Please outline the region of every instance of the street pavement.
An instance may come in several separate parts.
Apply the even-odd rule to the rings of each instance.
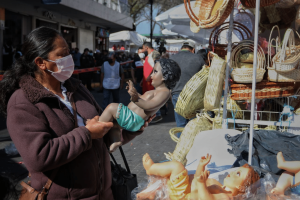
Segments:
[[[168,102],[169,110],[167,115],[165,115],[165,110],[161,109],[163,120],[155,124],[150,124],[141,135],[138,136],[128,143],[122,146],[127,159],[131,172],[137,175],[138,181],[139,184],[147,182],[147,176],[142,163],[142,158],[145,153],[149,153],[154,162],[161,162],[166,160],[165,153],[174,151],[176,144],[169,136],[169,130],[176,126],[174,115],[173,106],[171,102]],[[12,156],[8,156],[5,152],[4,148],[12,143],[7,130],[3,124],[4,120],[0,118],[0,139],[0,174],[10,178],[12,182],[17,183],[27,178],[28,171],[26,169],[26,165],[19,155]],[[120,90],[120,100],[124,105],[128,105],[130,97],[125,89]],[[103,94],[97,92],[98,88],[94,88],[96,90],[91,92],[100,106],[102,102]],[[120,153],[117,149],[113,154],[119,164],[121,164],[124,169],[125,167]]]

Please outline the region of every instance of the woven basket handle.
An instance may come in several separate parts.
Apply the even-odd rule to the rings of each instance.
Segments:
[[[212,38],[214,34],[214,40],[219,37],[220,31],[219,33],[218,31],[219,28],[223,26],[227,28],[223,30],[225,30],[229,28],[229,22],[226,22],[217,27],[215,27],[211,33],[209,40],[209,44],[213,46],[212,42]],[[239,28],[243,30],[247,35],[248,38],[252,36],[252,32],[245,26],[242,24],[238,22],[234,22],[236,21],[232,22],[234,23],[234,28]],[[223,31],[222,29],[221,33]],[[216,34],[217,32],[218,32],[218,34]],[[245,34],[240,34],[243,35]],[[225,25],[227,26],[224,26]]]
[[[296,48],[295,45],[295,40],[294,31],[290,28],[286,30],[283,41],[282,48],[281,50],[279,60],[280,58],[280,62],[283,62],[285,60],[286,56],[286,51],[288,46],[289,46],[289,50],[288,50],[291,54],[291,50]]]
[[[199,26],[199,19],[194,13],[192,9],[190,4],[190,0],[188,0],[188,2],[187,4],[187,0],[184,0],[184,3],[186,12],[191,20],[198,26]],[[190,9],[193,16],[192,17],[190,13],[189,11]]]
[[[216,32],[214,36],[214,41],[212,45],[220,44],[218,42],[218,40],[220,33],[224,31],[229,29],[229,26],[224,26],[226,27],[223,27]],[[242,36],[242,40],[244,40],[248,38],[244,38],[244,36],[243,32],[239,29],[237,28],[239,27],[234,27],[233,29],[238,31],[241,35]]]
[[[272,44],[273,38],[272,40],[271,37],[274,29],[277,28],[278,32],[278,37],[275,38],[277,39],[274,39],[276,42],[276,52],[280,51],[279,50],[281,41],[279,40],[281,40],[280,37],[280,31],[278,26],[276,25],[272,27],[269,38],[268,49],[268,68],[270,67],[271,53]]]

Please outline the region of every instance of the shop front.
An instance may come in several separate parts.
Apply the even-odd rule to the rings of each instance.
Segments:
[[[101,51],[110,49],[109,48],[109,30],[106,30],[102,28],[98,27],[97,28],[95,40],[95,45],[96,49],[99,49]]]

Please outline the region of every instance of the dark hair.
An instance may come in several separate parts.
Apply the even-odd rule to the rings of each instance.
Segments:
[[[181,73],[181,70],[179,66],[174,60],[163,58],[160,59],[156,61],[159,62],[161,66],[163,76],[164,80],[164,82],[166,85],[168,89],[173,89],[178,81],[179,81]]]
[[[208,60],[208,54],[210,50],[211,49],[201,49],[199,50],[198,50],[197,54],[199,54],[201,58],[203,58],[204,61]]]
[[[194,49],[190,46],[188,45],[184,45],[180,48],[183,49],[189,49],[191,51]]]
[[[139,47],[138,49],[141,50],[139,49],[143,49],[143,47]]]
[[[149,42],[144,42],[144,44],[143,45],[152,49],[153,48],[151,43]]]
[[[19,88],[19,84],[21,77],[25,75],[29,75],[35,78],[35,72],[37,72],[38,68],[34,61],[38,56],[44,59],[48,59],[48,55],[54,48],[54,42],[56,38],[60,35],[56,30],[46,27],[39,27],[31,32],[26,38],[22,47],[23,56],[16,61],[11,68],[4,73],[3,79],[0,83],[0,112],[6,116],[7,102],[8,104],[9,99],[14,92]]]
[[[89,51],[89,50],[90,49],[86,48],[85,47],[84,52]]]

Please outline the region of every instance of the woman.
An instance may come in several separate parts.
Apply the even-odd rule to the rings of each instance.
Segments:
[[[105,142],[110,145],[104,136],[112,127],[112,123],[97,122],[102,111],[91,94],[78,80],[70,78],[74,70],[74,63],[69,51],[67,43],[56,30],[44,27],[40,27],[29,34],[23,45],[23,57],[17,60],[14,67],[5,73],[0,85],[0,111],[7,115],[7,126],[11,137],[24,161],[27,168],[31,175],[31,186],[38,191],[42,190],[48,179],[57,171],[51,187],[48,194],[47,199],[98,199],[113,200],[112,192],[110,188],[112,179],[111,175],[110,160]],[[130,133],[123,130],[123,143],[127,142],[142,132]]]

